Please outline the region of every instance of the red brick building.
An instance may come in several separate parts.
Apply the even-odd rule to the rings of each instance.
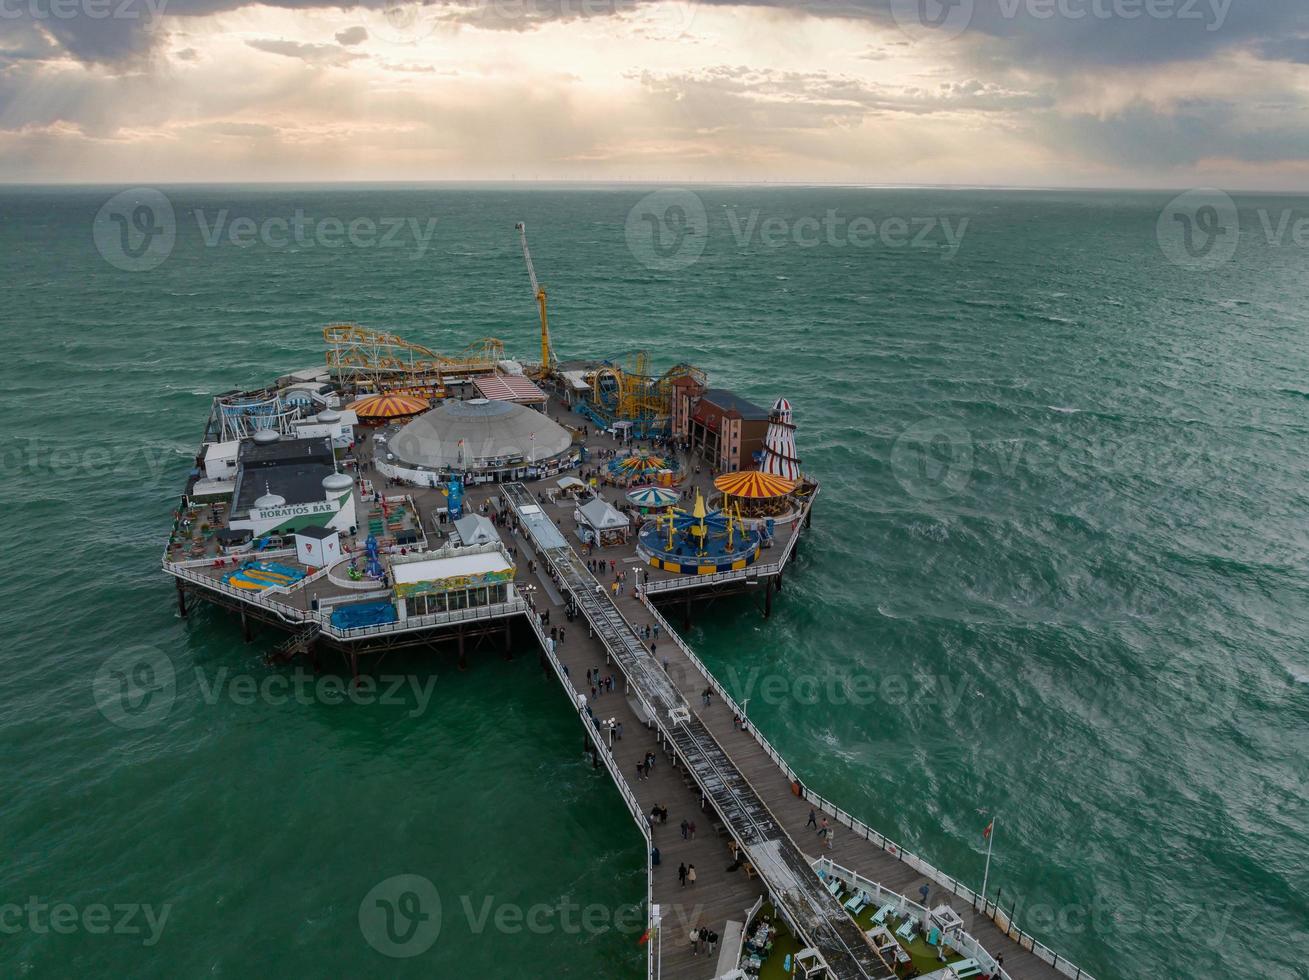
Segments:
[[[699,454],[715,471],[724,472],[756,468],[754,453],[762,452],[770,418],[769,411],[725,389],[703,389],[690,378],[676,380],[672,411],[672,428],[676,434],[687,441],[693,454]]]

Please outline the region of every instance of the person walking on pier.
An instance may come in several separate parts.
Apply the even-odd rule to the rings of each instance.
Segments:
[[[685,863],[681,863],[679,867],[678,874],[679,880],[681,887],[685,887],[688,873],[687,867]]]
[[[693,926],[690,931],[689,935],[690,943],[692,949],[693,955],[699,955],[700,931],[698,927]]]
[[[817,831],[817,823],[815,810],[811,807],[806,825],[806,829],[812,827]]]
[[[687,820],[683,819],[680,826],[681,834],[682,839],[686,840],[689,839],[689,825]]]
[[[692,887],[696,883],[697,875],[694,864],[689,864],[687,872],[687,881]]]
[[[821,821],[820,826],[817,832],[820,837],[826,837],[829,832],[829,822],[825,815]]]
[[[646,778],[646,773],[645,769],[641,763],[638,763],[636,766],[637,776],[639,781],[644,781]]]
[[[687,823],[687,826],[690,840],[694,840],[696,833],[696,826],[693,820]]]

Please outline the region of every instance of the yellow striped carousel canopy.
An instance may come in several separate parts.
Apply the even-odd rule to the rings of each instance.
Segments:
[[[784,496],[796,489],[797,482],[770,474],[757,471],[737,471],[720,476],[714,480],[714,487],[728,496],[746,499],[768,499]]]
[[[413,396],[390,393],[383,393],[364,397],[348,406],[361,418],[380,418],[387,419],[411,416],[425,411],[430,405],[427,401]]]

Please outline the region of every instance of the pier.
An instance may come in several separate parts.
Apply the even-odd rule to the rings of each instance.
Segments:
[[[766,619],[791,574],[820,491],[807,482],[790,512],[748,525],[721,508],[718,549],[687,547],[689,525],[707,534],[701,502],[715,491],[715,469],[684,453],[668,459],[681,473],[679,526],[670,507],[637,517],[648,533],[601,540],[603,503],[612,487],[562,479],[568,469],[632,459],[629,436],[557,424],[578,406],[559,395],[539,411],[564,437],[549,469],[488,455],[482,477],[461,488],[463,510],[491,530],[482,544],[456,539],[446,514],[450,491],[431,473],[401,467],[398,424],[350,432],[347,454],[338,446],[316,464],[297,456],[288,489],[310,488],[293,516],[256,467],[280,465],[286,454],[318,451],[304,438],[232,431],[241,424],[304,425],[276,388],[218,398],[204,437],[206,477],[192,472],[161,564],[175,582],[180,616],[197,598],[235,613],[247,643],[261,626],[286,634],[268,656],[271,665],[300,659],[321,670],[335,656],[354,677],[392,649],[453,647],[460,669],[474,656],[512,656],[525,630],[536,638],[544,670],[560,684],[583,729],[583,746],[593,766],[607,770],[647,846],[647,977],[742,980],[760,965],[747,940],[769,915],[793,943],[793,977],[881,980],[920,973],[942,980],[1093,978],[1017,927],[1001,908],[810,789],[664,616],[690,627],[697,604],[731,594],[755,603]],[[296,545],[230,549],[224,542],[241,499],[274,524],[292,515],[301,531]],[[911,958],[878,920],[868,923],[874,907],[898,920],[907,944],[916,924],[948,920],[952,969]],[[434,418],[432,425],[458,425],[464,417],[532,426],[539,413],[493,409],[476,398]],[[207,470],[216,446],[249,463],[252,487]],[[298,547],[339,539],[340,557],[311,561]],[[377,537],[386,547],[386,576],[360,577],[360,561],[378,562]],[[694,928],[718,934],[718,949],[693,951],[689,936]],[[592,692],[588,671],[615,675],[615,690]],[[309,421],[334,432],[342,415],[329,408]],[[808,821],[811,809],[835,831],[825,840]],[[576,548],[589,529],[587,557],[604,563],[593,572]],[[307,517],[330,512],[335,522],[330,533]],[[679,880],[680,865],[696,869],[694,884]],[[431,445],[449,445],[448,433],[434,433]],[[638,773],[638,765],[652,755],[654,768]],[[258,423],[240,422],[256,409]]]

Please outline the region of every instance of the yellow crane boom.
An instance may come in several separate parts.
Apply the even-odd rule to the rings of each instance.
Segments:
[[[541,371],[543,376],[551,373],[557,365],[557,360],[551,348],[548,323],[546,291],[537,279],[527,239],[525,222],[519,222],[514,226],[519,233],[521,245],[533,293],[539,308],[541,328]]]

